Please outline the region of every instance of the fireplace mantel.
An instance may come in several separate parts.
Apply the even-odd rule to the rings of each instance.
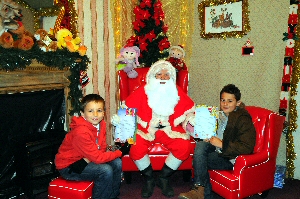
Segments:
[[[69,80],[67,78],[68,74],[68,70],[60,70],[56,68],[53,68],[45,66],[34,61],[30,66],[26,67],[26,69],[22,70],[6,71],[0,70],[0,94],[7,94],[23,92],[28,92],[46,90],[59,89],[63,89],[67,88],[69,84]]]
[[[68,113],[71,107],[70,106],[69,100],[67,100],[69,90],[68,86],[70,82],[67,78],[69,74],[69,70],[65,69],[66,70],[59,70],[58,68],[48,67],[35,61],[33,61],[31,65],[27,67],[23,70],[19,70],[9,71],[0,70],[0,94],[9,94],[26,92],[30,92],[47,90],[60,89],[64,89],[66,100],[66,113]],[[68,114],[67,114],[67,124],[69,120]]]

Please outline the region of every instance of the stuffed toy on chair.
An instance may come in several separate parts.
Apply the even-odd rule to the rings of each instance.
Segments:
[[[140,49],[136,46],[133,46],[129,47],[123,47],[120,52],[120,56],[116,59],[116,64],[118,64],[118,68],[119,70],[121,69],[125,72],[126,72],[128,77],[131,78],[136,78],[138,74],[135,69],[136,68],[140,65],[138,61],[138,58],[140,54]]]
[[[168,61],[173,65],[176,70],[177,74],[180,70],[187,70],[187,67],[183,59],[184,59],[185,55],[185,50],[184,52],[183,46],[180,45],[176,46],[171,46],[169,49],[169,57],[165,60]]]

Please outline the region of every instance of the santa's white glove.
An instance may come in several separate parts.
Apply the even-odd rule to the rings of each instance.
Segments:
[[[111,124],[115,126],[117,126],[120,122],[120,117],[116,114],[114,114],[111,118]]]
[[[190,117],[188,121],[192,126],[195,126],[196,122],[195,121],[195,115],[194,115]]]
[[[125,101],[122,101],[120,104],[120,108],[125,109],[123,108],[128,108],[125,103]]]
[[[195,115],[194,114],[192,115],[190,114],[187,120],[186,126],[185,127],[187,132],[192,133],[194,132],[194,127],[196,122],[195,121]]]

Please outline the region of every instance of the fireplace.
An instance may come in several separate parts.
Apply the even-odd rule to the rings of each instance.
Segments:
[[[54,163],[54,157],[60,144],[66,133],[65,129],[68,125],[69,117],[68,118],[69,103],[67,103],[68,86],[69,82],[67,78],[68,70],[63,71],[48,67],[35,63],[23,70],[9,71],[11,72],[0,71],[0,123],[0,149],[1,153],[0,170],[0,198],[9,198],[24,192],[30,198],[34,198],[35,194],[47,190],[47,186],[51,179],[58,175]]]

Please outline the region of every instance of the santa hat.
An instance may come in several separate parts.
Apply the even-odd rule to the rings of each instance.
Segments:
[[[152,64],[152,65],[149,70],[146,77],[146,83],[148,84],[150,79],[153,78],[155,78],[155,75],[159,72],[164,69],[167,69],[170,75],[171,79],[175,82],[176,82],[176,71],[172,64],[169,62],[164,60],[160,60]]]
[[[183,57],[185,57],[185,51],[182,45],[178,45],[176,46],[172,46],[169,48],[169,52],[173,49],[177,49],[181,51],[183,53]]]

